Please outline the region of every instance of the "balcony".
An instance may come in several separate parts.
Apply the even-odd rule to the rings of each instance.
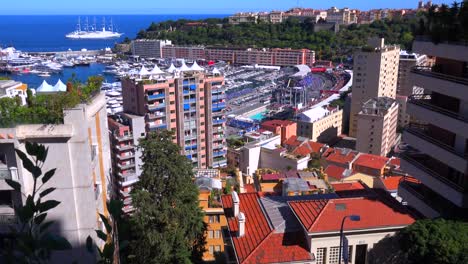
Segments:
[[[160,104],[152,105],[148,105],[148,109],[149,111],[153,111],[159,109],[165,109],[166,105],[165,103],[158,103]]]
[[[121,160],[125,160],[135,158],[135,154],[133,153],[130,155],[116,155],[117,159]]]
[[[135,167],[135,163],[131,162],[132,163],[122,164],[118,163],[117,166],[118,167],[122,170],[124,170],[128,169],[133,168]]]
[[[130,191],[125,191],[120,189],[119,192],[122,196],[123,197],[129,197],[130,195]]]
[[[432,71],[430,67],[416,67],[411,70],[411,78],[414,85],[425,88],[432,91],[463,100],[468,102],[468,79],[460,77],[439,73]]]
[[[165,94],[163,93],[159,94],[147,95],[148,100],[152,100],[163,99],[165,98]]]
[[[167,128],[167,124],[165,123],[161,123],[157,124],[150,124],[148,125],[149,131],[154,131],[162,129],[166,129]]]
[[[223,158],[214,158],[213,161],[213,168],[225,167],[227,165],[227,161],[226,158],[222,157]]]
[[[431,137],[426,133],[424,129],[418,128],[409,127],[405,131],[403,135],[403,141],[411,146],[428,155],[434,158],[463,173],[464,173],[468,165],[468,161],[466,157],[462,153],[458,153],[453,147],[446,144],[436,139]]]
[[[166,116],[166,112],[164,111],[155,111],[157,112],[150,113],[147,115],[149,120],[152,120],[161,118]]]
[[[413,52],[420,54],[426,54],[432,56],[450,59],[460,61],[468,61],[468,46],[464,43],[441,43],[435,44],[429,39],[422,37],[417,37],[413,44],[413,49],[412,47]]]
[[[115,148],[120,151],[123,151],[130,150],[134,149],[134,145],[130,144],[126,145],[115,145]]]
[[[133,134],[130,133],[126,135],[122,135],[114,134],[114,137],[117,141],[122,142],[120,141],[132,140],[133,138]]]
[[[436,218],[440,216],[440,213],[432,207],[432,202],[431,204],[427,203],[427,200],[424,195],[421,191],[421,184],[414,181],[404,180],[400,182],[398,189],[398,196],[400,196],[407,205],[413,208],[423,215],[428,218]]]
[[[468,196],[466,193],[466,188],[463,187],[454,182],[428,167],[427,162],[430,158],[426,155],[414,153],[400,153],[401,162],[401,166],[404,171],[418,179],[425,185],[432,190],[453,203],[460,207],[468,207]]]
[[[139,180],[139,178],[134,172],[132,173],[127,173],[123,174],[119,173],[120,178],[121,176],[120,182],[120,186],[122,187],[126,187],[131,185],[135,183]]]
[[[413,95],[408,102],[407,107],[407,112],[409,115],[414,117],[418,120],[428,123],[437,124],[437,126],[442,127],[450,131],[460,133],[466,137],[468,137],[468,118],[462,116],[457,113],[450,111],[435,105],[431,103],[431,99],[430,95]]]
[[[226,151],[216,151],[218,152],[213,152],[213,156],[216,157],[217,157],[221,156],[226,155]]]
[[[213,120],[213,124],[216,125],[222,124],[226,122],[226,120],[224,119],[215,119],[217,120]]]

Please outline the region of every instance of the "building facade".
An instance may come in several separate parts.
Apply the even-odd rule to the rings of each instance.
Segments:
[[[12,179],[21,183],[22,193],[31,193],[34,183],[32,175],[24,168],[21,161],[15,153],[14,148],[19,149],[26,153],[25,146],[25,141],[36,142],[44,145],[49,149],[47,159],[42,169],[43,173],[56,167],[55,175],[43,188],[53,187],[57,189],[46,198],[62,202],[48,213],[47,219],[56,221],[50,229],[66,238],[74,246],[72,250],[53,254],[53,263],[90,263],[95,261],[94,256],[86,251],[86,237],[91,236],[95,241],[99,241],[94,233],[96,229],[105,230],[98,213],[109,215],[106,206],[109,197],[111,185],[111,175],[110,148],[107,125],[106,101],[104,95],[100,94],[92,98],[91,102],[87,104],[80,104],[73,108],[64,110],[64,124],[57,124],[19,125],[13,128],[0,128],[0,236],[4,235],[9,230],[8,226],[17,223],[13,206],[25,204],[25,197],[15,191],[5,183],[5,179]]]
[[[415,52],[435,57],[435,65],[431,68],[417,68],[412,70],[410,74],[412,85],[424,88],[424,95],[411,95],[407,105],[408,114],[421,122],[417,124],[410,124],[401,139],[412,147],[401,155],[401,166],[404,171],[415,177],[418,181],[404,181],[399,188],[399,194],[408,205],[416,209],[427,217],[447,217],[468,218],[468,92],[468,76],[466,66],[468,62],[468,47],[460,44],[441,43],[437,45],[424,39],[416,39],[412,46]]]
[[[357,131],[356,150],[360,152],[385,156],[391,151],[396,142],[396,136],[398,113],[398,103],[394,99],[386,97],[381,97],[377,98],[371,99],[364,103],[361,111],[357,117]]]
[[[170,40],[166,40],[144,39],[137,39],[131,42],[131,49],[132,55],[136,56],[152,58],[162,58],[163,52],[162,50],[164,46],[168,45],[172,45]]]
[[[218,74],[213,74],[187,68],[179,73],[161,75],[156,79],[149,79],[149,77],[122,80],[124,112],[146,117],[145,118],[146,131],[153,131],[161,129],[166,129],[174,132],[174,140],[182,149],[183,154],[187,156],[195,167],[205,168],[210,167],[222,167],[227,165],[226,155],[227,151],[224,132],[225,128],[225,119],[224,110],[226,106],[226,97],[224,89],[224,77]]]
[[[359,51],[354,54],[354,62],[353,69],[354,73],[352,98],[350,116],[350,122],[349,133],[351,137],[357,137],[357,116],[361,110],[362,104],[372,98],[383,97],[395,98],[397,86],[399,58],[400,50],[399,46],[384,45],[384,39],[373,38],[368,41],[368,46]]]
[[[297,123],[297,135],[308,138],[315,142],[319,142],[326,143],[330,142],[336,139],[342,132],[343,110],[338,108],[328,107],[318,107],[305,111],[299,115]]]

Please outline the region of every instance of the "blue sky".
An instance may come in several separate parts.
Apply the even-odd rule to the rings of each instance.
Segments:
[[[308,0],[75,0],[19,0],[13,1],[7,0],[3,0],[1,4],[0,14],[5,15],[9,14],[16,15],[21,14],[25,15],[32,14],[228,14],[240,11],[268,11],[274,9],[284,10],[295,6],[299,6],[325,9],[334,6],[355,8],[365,10],[376,8],[413,8],[417,6],[417,0],[394,0],[390,1],[378,0],[355,0],[351,1],[339,0],[318,1]],[[436,0],[432,3],[450,3],[454,1],[438,1]]]

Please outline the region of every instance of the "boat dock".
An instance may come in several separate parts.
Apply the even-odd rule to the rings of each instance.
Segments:
[[[45,52],[26,52],[30,55],[34,55],[39,56],[43,55],[48,56],[56,55],[75,56],[92,56],[101,55],[105,53],[105,51],[103,50],[87,50],[83,51],[65,51]]]

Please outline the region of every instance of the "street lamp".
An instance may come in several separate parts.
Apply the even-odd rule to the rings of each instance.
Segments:
[[[341,225],[340,234],[340,239],[339,254],[338,259],[340,260],[337,262],[341,264],[342,255],[343,237],[344,237],[343,230],[345,221],[348,217],[351,221],[360,221],[360,216],[358,215],[350,215],[343,217]],[[348,258],[343,258],[346,259]]]

